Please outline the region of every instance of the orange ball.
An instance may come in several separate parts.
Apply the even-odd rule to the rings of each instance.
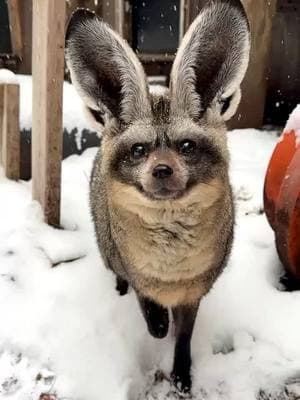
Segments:
[[[265,180],[264,193],[264,205],[267,218],[274,231],[276,240],[276,245],[280,259],[286,269],[296,278],[300,280],[300,133],[300,126],[293,129],[290,128],[291,124],[289,122],[275,148],[268,167]]]

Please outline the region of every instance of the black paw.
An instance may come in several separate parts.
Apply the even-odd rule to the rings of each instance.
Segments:
[[[297,279],[291,274],[287,272],[285,272],[285,273],[280,279],[280,283],[284,286],[284,290],[288,292],[299,291],[300,289],[300,281]]]
[[[128,293],[128,289],[129,285],[127,281],[117,276],[116,281],[116,290],[119,292],[120,296],[124,296],[125,295]]]
[[[168,333],[169,321],[169,314],[167,309],[151,300],[146,298],[139,297],[141,307],[149,332],[153,337],[161,339],[165,337]]]
[[[174,385],[178,391],[185,394],[189,394],[190,393],[192,384],[190,372],[189,370],[187,371],[182,369],[178,369],[177,371],[173,370],[172,375],[171,373],[171,378]]]
[[[147,322],[149,332],[153,337],[161,339],[165,337],[166,337],[167,333],[168,333],[169,321],[168,311],[165,309],[161,308],[156,311],[155,313],[153,309],[150,316],[148,313],[148,317]]]

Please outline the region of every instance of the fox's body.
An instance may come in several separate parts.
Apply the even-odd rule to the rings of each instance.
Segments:
[[[182,304],[193,304],[209,290],[224,265],[231,245],[233,225],[233,206],[228,177],[206,184],[200,184],[192,189],[186,197],[177,201],[155,201],[146,199],[134,188],[120,182],[107,182],[106,177],[101,175],[101,149],[96,159],[91,184],[91,205],[99,244],[103,255],[107,255],[107,266],[124,279],[128,281],[135,290],[167,307]],[[102,228],[107,225],[107,231]]]
[[[101,146],[95,160],[91,179],[90,202],[98,246],[107,267],[116,273],[119,293],[126,294],[128,283],[135,291],[150,333],[159,339],[167,335],[169,323],[168,308],[172,310],[175,326],[176,343],[172,375],[176,384],[183,390],[189,390],[191,384],[190,369],[191,364],[190,345],[194,323],[201,298],[207,293],[226,264],[233,237],[234,214],[232,196],[228,173],[229,159],[227,147],[225,122],[234,114],[240,99],[240,84],[247,68],[249,52],[249,30],[246,16],[239,0],[216,0],[208,2],[187,32],[177,53],[171,73],[170,88],[162,96],[150,94],[142,66],[129,46],[103,22],[86,10],[80,10],[74,14],[67,31],[67,59],[73,81],[93,117],[104,125]]]

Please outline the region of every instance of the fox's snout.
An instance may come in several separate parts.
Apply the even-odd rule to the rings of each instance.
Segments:
[[[176,153],[171,150],[157,150],[150,154],[145,164],[145,168],[142,174],[141,182],[143,191],[150,196],[158,199],[163,198],[173,198],[183,194],[186,188],[187,180],[187,171],[185,171],[185,167]]]

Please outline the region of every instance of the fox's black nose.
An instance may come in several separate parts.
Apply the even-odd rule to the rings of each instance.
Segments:
[[[152,174],[153,176],[158,179],[162,179],[170,177],[173,173],[173,169],[167,165],[163,164],[159,164],[153,169]]]

